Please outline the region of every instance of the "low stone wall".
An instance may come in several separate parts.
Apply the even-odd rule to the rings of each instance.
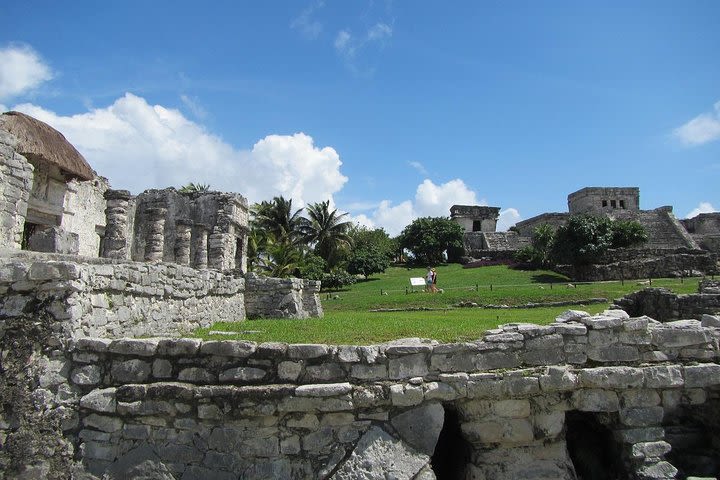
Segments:
[[[253,274],[248,274],[246,278],[246,309],[248,318],[299,318],[322,317],[323,311],[319,298],[320,282],[316,281],[293,278],[284,279],[258,276]]]
[[[578,267],[567,265],[558,266],[555,270],[570,277],[576,281],[606,281],[610,280],[673,277],[695,275],[700,273],[708,275],[718,274],[718,255],[702,251],[685,251],[656,256],[640,253],[643,251],[636,251],[637,257],[633,259],[633,251],[626,251],[618,258],[628,258],[630,259],[604,264],[596,264]]]
[[[683,294],[678,295],[665,288],[648,288],[632,293],[614,302],[615,306],[634,316],[646,315],[661,321],[673,320],[690,318],[701,319],[703,315],[708,314],[713,315],[720,314],[720,289],[715,293]],[[710,287],[700,289],[702,290],[713,291]]]
[[[551,325],[512,324],[489,331],[479,341],[451,344],[414,340],[367,346],[296,345],[189,339],[77,339],[61,357],[41,369],[43,398],[64,397],[63,432],[90,474],[130,479],[141,473],[157,478],[360,478],[432,479],[445,460],[474,478],[513,479],[576,479],[576,468],[570,458],[575,447],[566,437],[570,412],[579,412],[601,419],[615,440],[619,464],[630,478],[673,479],[676,469],[663,458],[673,446],[664,440],[663,418],[680,408],[717,400],[720,383],[718,340],[720,331],[691,320],[662,324],[646,317],[630,318],[619,310],[592,317],[583,312],[567,312]],[[454,428],[459,458],[439,456]]]
[[[98,260],[86,263],[79,263],[68,261],[10,257],[0,259],[0,315],[13,316],[20,314],[32,305],[52,299],[44,308],[62,323],[63,335],[67,337],[95,336],[118,337],[126,336],[177,335],[202,327],[209,327],[213,321],[243,320],[245,316],[244,303],[244,279],[212,271],[202,271],[171,264],[118,263]]]

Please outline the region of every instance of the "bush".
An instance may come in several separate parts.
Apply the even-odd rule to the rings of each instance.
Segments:
[[[323,274],[321,288],[325,290],[338,290],[342,288],[353,284],[357,281],[356,277],[341,269],[334,269],[329,273]]]
[[[459,249],[463,248],[463,228],[457,223],[446,217],[424,217],[415,220],[403,230],[400,236],[401,247],[410,250],[417,264],[426,265],[434,265],[444,262],[443,253],[447,250],[451,256]]]
[[[300,278],[314,280],[322,280],[327,268],[327,263],[324,259],[313,253],[309,252],[302,259],[298,268]]]
[[[376,250],[360,250],[351,254],[351,255],[348,261],[347,271],[352,274],[362,274],[367,279],[371,274],[384,272],[390,265],[390,258],[385,254]]]

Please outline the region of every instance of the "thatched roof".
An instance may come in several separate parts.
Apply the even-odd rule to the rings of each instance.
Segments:
[[[40,160],[56,166],[71,177],[77,177],[83,180],[91,180],[96,176],[96,172],[92,169],[82,155],[65,138],[62,134],[47,124],[28,115],[19,112],[11,111],[0,115],[0,129],[7,131],[18,139],[16,151],[29,160]]]

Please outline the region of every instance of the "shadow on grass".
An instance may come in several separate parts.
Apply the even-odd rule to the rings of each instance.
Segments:
[[[363,278],[359,278],[356,283],[366,283],[380,280],[380,278],[366,278],[368,279]]]
[[[568,281],[567,278],[559,274],[549,274],[546,273],[542,274],[536,274],[531,277],[532,281],[536,283],[563,283]]]

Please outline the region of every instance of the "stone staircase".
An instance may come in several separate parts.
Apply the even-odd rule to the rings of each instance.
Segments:
[[[530,239],[526,237],[522,237],[515,232],[486,232],[483,233],[485,245],[487,246],[486,250],[499,251],[513,251],[518,250],[523,247],[530,244]]]
[[[695,241],[669,209],[661,207],[657,209],[632,212],[628,212],[624,215],[616,215],[616,219],[621,220],[634,220],[639,222],[645,229],[648,235],[648,242],[642,246],[642,248],[655,249],[672,249],[685,248],[698,249],[699,247]]]

